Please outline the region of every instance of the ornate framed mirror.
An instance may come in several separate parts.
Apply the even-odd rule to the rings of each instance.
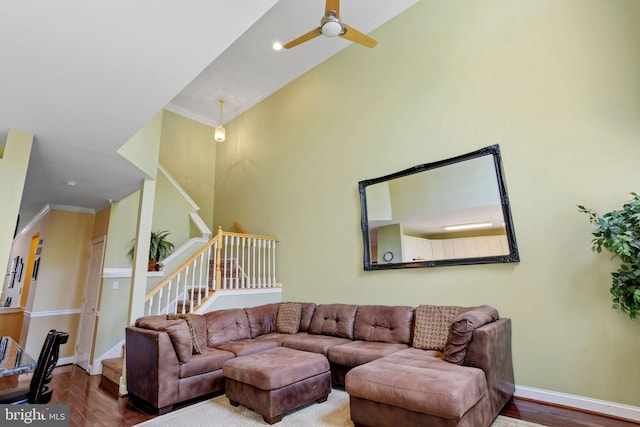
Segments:
[[[360,181],[361,221],[364,249],[364,270],[371,270],[514,262],[520,262],[503,169],[499,145],[492,145],[473,152],[434,162],[415,166],[386,176]]]

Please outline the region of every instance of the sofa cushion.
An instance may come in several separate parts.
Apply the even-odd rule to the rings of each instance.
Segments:
[[[167,314],[167,320],[184,319],[187,324],[190,334],[192,342],[192,354],[201,354],[201,349],[199,344],[197,335],[195,329],[193,325],[191,316],[184,314]]]
[[[136,320],[135,326],[143,328],[166,332],[168,334],[180,363],[188,362],[191,358],[192,354],[192,344],[191,335],[185,319],[179,319],[169,320],[164,316],[146,316]]]
[[[474,330],[488,323],[490,323],[499,319],[499,312],[494,308],[487,305],[483,305],[471,309],[460,314],[455,318],[449,332],[447,342],[444,349],[445,360],[449,362],[461,364],[464,362],[470,342],[472,338]]]
[[[276,321],[280,303],[273,303],[243,309],[245,310],[249,326],[251,337],[254,338],[258,336],[272,332],[276,332]]]
[[[357,306],[345,304],[326,304],[317,306],[311,320],[308,332],[311,334],[339,337],[353,339],[353,328]]]
[[[181,364],[179,368],[179,378],[185,378],[210,372],[221,369],[224,363],[228,360],[234,358],[234,353],[229,352],[218,349],[204,347],[201,354],[192,356],[191,360],[187,363]]]
[[[308,331],[311,320],[316,308],[317,307],[315,303],[300,303],[302,307],[301,314],[300,324],[299,329],[300,332],[306,332]]]
[[[278,346],[281,346],[284,341],[292,336],[292,334],[286,334],[275,332],[263,335],[252,339],[255,341],[274,341],[278,343]]]
[[[299,329],[302,307],[300,303],[284,303],[279,306],[276,325],[276,329],[278,333],[293,334],[297,333]]]
[[[241,309],[227,309],[209,312],[204,314],[207,325],[207,346],[212,347],[232,341],[250,338],[250,330],[245,310]]]
[[[303,332],[292,335],[282,341],[282,346],[294,349],[322,354],[327,356],[329,349],[334,346],[351,342],[351,340],[347,338],[342,338],[330,336],[312,334]]]
[[[484,372],[480,369],[452,364],[437,357],[428,355],[427,351],[416,349],[408,349],[354,368],[346,376],[345,389],[352,396],[450,420],[459,420],[470,409],[487,394],[487,385]],[[422,357],[403,359],[401,353],[423,352]]]
[[[348,343],[334,346],[329,349],[327,356],[330,362],[348,367],[352,367],[361,365],[394,353],[401,350],[408,348],[408,344],[362,341],[354,341]]]
[[[358,340],[410,344],[411,342],[411,330],[414,308],[406,306],[396,306],[364,305],[357,308],[354,324],[354,339]]]
[[[232,341],[222,344],[216,346],[216,348],[234,353],[236,357],[240,356],[244,356],[281,346],[277,340],[244,339],[246,340],[242,340]]]
[[[415,321],[413,343],[413,348],[443,351],[447,342],[450,327],[459,313],[460,307],[449,306],[419,305],[415,311]]]

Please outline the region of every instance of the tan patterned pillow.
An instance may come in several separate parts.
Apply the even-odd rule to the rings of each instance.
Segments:
[[[298,332],[301,316],[302,308],[301,304],[295,303],[282,303],[279,308],[277,318],[276,327],[277,333],[294,334]]]
[[[421,349],[443,351],[446,345],[450,327],[458,315],[460,307],[450,306],[421,305],[416,308],[414,317],[415,321],[413,347]]]

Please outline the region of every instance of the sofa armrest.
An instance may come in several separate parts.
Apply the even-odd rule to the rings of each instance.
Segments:
[[[139,398],[157,409],[165,408],[174,404],[178,399],[179,362],[173,345],[167,332],[130,326],[126,328],[126,378],[128,392],[134,396]]]
[[[515,392],[514,377],[512,359],[511,334],[511,319],[502,318],[474,330],[465,360],[464,365],[480,368],[484,371],[488,385],[494,418]]]

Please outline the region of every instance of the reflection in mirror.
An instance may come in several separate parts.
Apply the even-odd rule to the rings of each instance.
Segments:
[[[494,145],[457,157],[415,167],[383,177],[359,182],[362,213],[362,227],[364,242],[364,270],[450,265],[518,262],[519,258],[502,167],[499,145]]]

